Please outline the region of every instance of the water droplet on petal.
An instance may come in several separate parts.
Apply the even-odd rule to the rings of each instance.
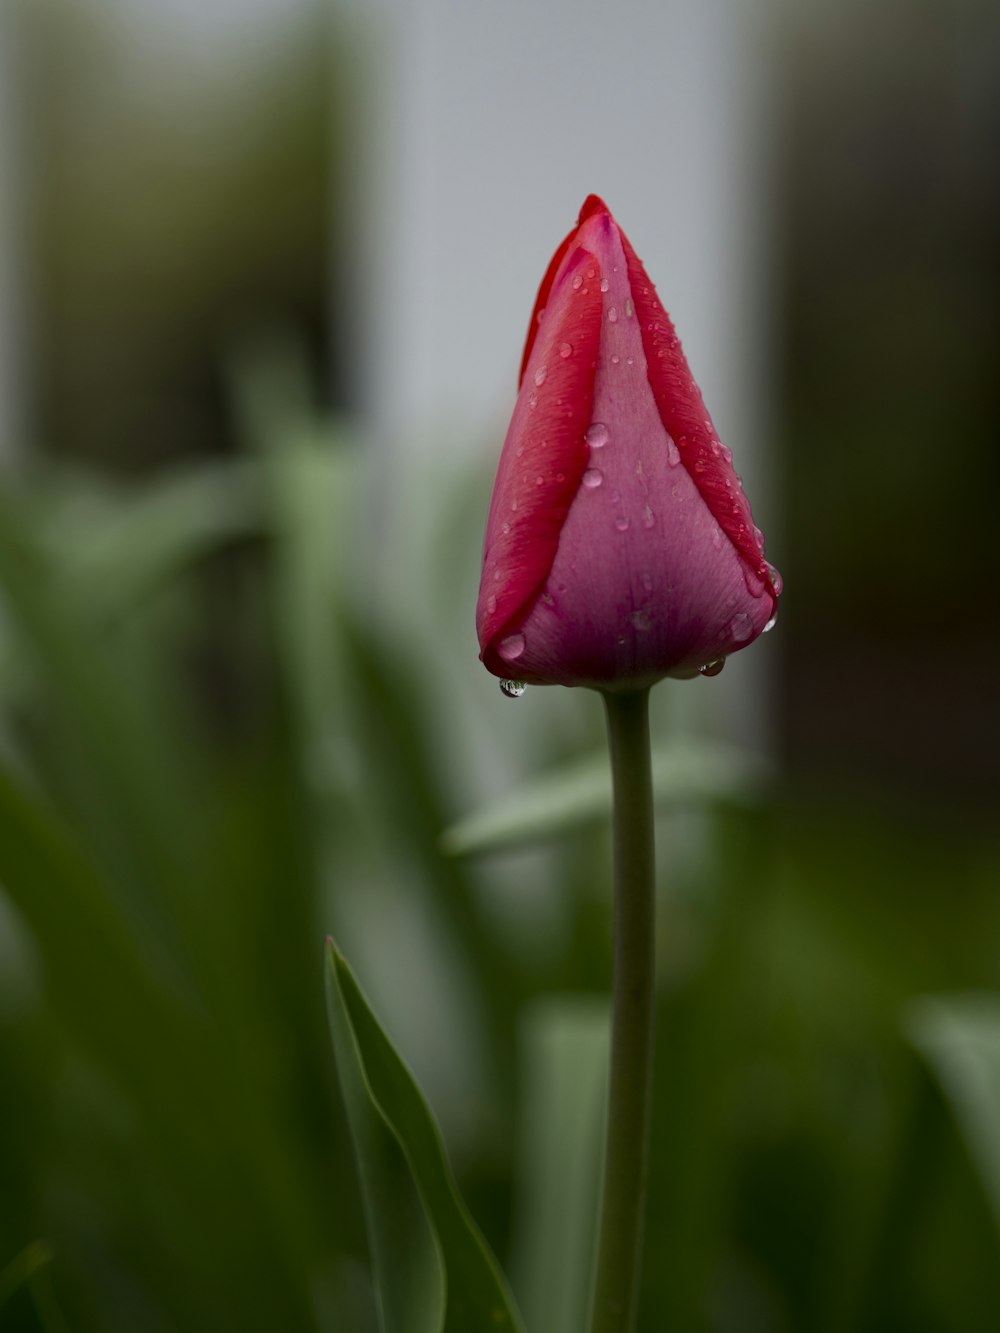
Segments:
[[[608,444],[610,437],[608,426],[601,422],[595,422],[588,429],[585,434],[585,441],[591,448],[596,449],[603,448]]]
[[[627,363],[630,367],[631,366],[635,363],[632,357],[628,357],[627,359]]]
[[[534,410],[537,406],[537,395],[531,394],[528,399],[529,409]]]
[[[600,284],[600,289],[602,293],[606,293],[609,289],[610,284],[608,278],[602,278]]]
[[[509,679],[502,679],[499,683],[501,691],[506,698],[516,699],[520,697],[524,694],[526,687],[525,683],[521,681]]]
[[[593,279],[595,275],[595,270],[592,266],[586,269],[586,277],[589,279]]]
[[[651,529],[655,524],[655,516],[653,511],[650,506],[646,505],[643,511],[643,524],[646,529]]]
[[[629,519],[625,516],[620,516],[615,519],[615,527],[617,531],[622,532],[627,531],[630,525]]]
[[[753,530],[754,540],[759,550],[763,551],[764,547],[764,535],[762,531],[759,527],[754,526]]]
[[[487,600],[487,608],[488,614],[492,615],[496,611],[497,600],[494,595],[490,595]]]
[[[537,321],[540,325],[546,312],[544,307],[537,313]]]
[[[728,447],[722,444],[722,455],[726,462],[731,463],[733,455],[732,454],[732,450]]]
[[[510,523],[505,521],[502,525],[502,531],[505,535],[510,533],[511,527]]]
[[[694,471],[699,474],[704,473],[706,464],[701,460],[699,460],[694,463]]]
[[[721,673],[725,665],[727,658],[721,657],[710,662],[702,666],[698,669],[700,674],[706,677],[714,677]]]
[[[734,616],[729,626],[729,633],[736,642],[744,642],[750,638],[753,633],[753,623],[750,616],[745,611]]]
[[[596,468],[591,468],[584,472],[581,480],[584,487],[588,489],[594,489],[602,485],[603,479],[603,474],[601,470]]]
[[[578,274],[574,276],[571,286],[572,285],[573,290],[578,291],[580,290],[583,284],[583,279],[582,275]]]
[[[764,626],[762,633],[767,633],[773,629],[777,622],[777,613],[775,612]]]
[[[517,633],[508,636],[499,643],[498,648],[499,655],[507,661],[513,661],[520,657],[525,649],[525,639],[523,634]]]
[[[633,307],[631,299],[627,298],[625,304],[625,314],[627,318],[631,318],[633,315]]]
[[[534,373],[534,381],[535,385],[540,387],[546,381],[547,375],[547,368],[543,365]]]
[[[559,347],[559,354],[562,359],[567,359],[573,355],[573,348],[570,343],[563,341]]]
[[[769,562],[765,562],[766,569],[770,577],[772,585],[775,595],[780,595],[783,588],[783,580],[779,571]]]
[[[722,543],[722,534],[721,530],[717,524],[713,524],[711,531],[711,538],[713,545],[716,549],[721,549]]]
[[[614,323],[618,321],[618,313],[616,307],[610,307],[607,316],[609,322]]]
[[[544,477],[541,475],[536,475],[536,486],[541,486],[544,482]]]
[[[645,632],[649,630],[651,623],[650,614],[645,610],[640,609],[631,613],[630,620],[633,627],[639,632]]]
[[[669,467],[676,467],[681,461],[681,456],[678,448],[673,439],[668,434],[667,439],[667,459]]]
[[[611,361],[614,366],[620,364],[620,356],[616,354],[611,356]]]

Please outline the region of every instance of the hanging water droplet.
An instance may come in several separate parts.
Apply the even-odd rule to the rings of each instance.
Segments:
[[[583,284],[583,279],[582,275],[578,274],[574,276],[571,286],[572,285],[573,290],[578,291],[580,290]]]
[[[783,580],[779,571],[769,562],[765,562],[766,570],[770,577],[773,589],[776,596],[781,594],[783,587]]]
[[[603,474],[601,470],[596,468],[591,468],[584,472],[581,480],[584,487],[588,489],[594,489],[602,485],[603,479]]]
[[[517,633],[505,637],[499,644],[498,649],[499,655],[507,661],[514,661],[522,655],[525,649],[525,639],[523,634]]]
[[[758,550],[763,551],[764,547],[764,535],[762,531],[759,527],[754,526],[753,530],[754,540],[758,548]]]
[[[615,520],[614,525],[617,531],[622,532],[627,531],[630,525],[630,520],[625,516],[618,516]]]
[[[721,657],[710,662],[698,668],[700,674],[705,677],[714,677],[721,673],[725,665],[727,658]]]
[[[672,438],[668,434],[667,439],[667,459],[669,467],[676,467],[681,461],[681,456],[678,447]]]
[[[573,355],[573,347],[569,342],[563,341],[559,347],[559,354],[562,359],[567,359]]]
[[[762,633],[767,633],[773,629],[777,621],[777,613],[775,612],[764,626]]]
[[[618,321],[618,313],[616,307],[610,307],[607,316],[609,322],[614,323]]]
[[[585,442],[593,449],[599,449],[604,447],[608,444],[610,437],[608,426],[601,422],[595,422],[588,429],[585,434]]]
[[[625,314],[627,318],[631,318],[633,315],[633,307],[631,298],[627,298],[625,304]]]
[[[506,698],[516,699],[520,697],[524,694],[526,687],[525,683],[519,680],[507,679],[501,679],[499,683],[501,691]]]
[[[534,374],[534,384],[539,387],[544,384],[547,377],[547,368],[543,364]]]
[[[608,278],[602,278],[600,284],[600,289],[602,293],[606,293],[609,289],[610,284]]]
[[[729,626],[729,633],[736,642],[745,642],[753,633],[753,623],[750,616],[745,611],[734,616]]]

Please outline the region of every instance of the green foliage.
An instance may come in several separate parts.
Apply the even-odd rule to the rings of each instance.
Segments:
[[[503,1277],[456,1190],[438,1129],[416,1085],[372,1013],[346,962],[330,941],[327,948],[327,991],[332,1038],[363,1183],[384,1333],[458,1333],[475,1327],[517,1333],[522,1327]]]
[[[435,1110],[463,1198],[513,1283],[529,1329],[568,1333],[588,1281],[604,1035],[602,1011],[610,970],[605,766],[596,756],[601,710],[586,693],[532,691],[512,705],[477,667],[469,622],[480,532],[470,478],[410,467],[386,494],[386,470],[308,409],[287,348],[244,348],[234,360],[233,396],[247,448],[231,461],[189,465],[126,490],[91,474],[34,473],[0,486],[0,1271],[16,1275],[21,1256],[51,1255],[42,1272],[10,1287],[8,1318],[85,1330],[313,1329],[375,1333],[378,1273],[387,1328],[432,1327],[466,1261],[448,1257],[472,1235],[441,1168],[441,1141],[345,968],[335,967],[340,1080],[331,1062],[320,975],[321,939],[336,935]],[[996,1229],[995,997],[1000,987],[997,847],[935,813],[863,809],[850,791],[783,790],[744,756],[659,734],[660,1001],[642,1329],[985,1332],[1000,1301]],[[371,1242],[363,1221],[372,1183],[395,1201]],[[358,1176],[352,1131],[369,1166]]]

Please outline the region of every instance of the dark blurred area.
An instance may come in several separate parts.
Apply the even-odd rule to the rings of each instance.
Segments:
[[[355,95],[375,73],[366,28],[317,3],[156,9],[41,0],[4,18],[18,77],[0,109],[18,154],[16,224],[0,257],[18,276],[16,392],[0,428],[0,956],[0,1329],[313,1329],[366,1333],[377,1328],[359,1189],[325,1026],[320,941],[334,930],[438,1111],[463,1191],[499,1257],[521,1256],[513,1282],[537,1331],[539,1222],[525,1206],[525,1150],[541,1095],[527,1083],[539,1002],[607,991],[610,965],[606,827],[502,855],[444,856],[440,833],[478,803],[601,742],[596,706],[507,724],[486,713],[475,655],[464,661],[490,461],[452,458],[397,500],[401,511],[431,516],[432,540],[393,565],[384,452],[368,436],[350,346],[360,279]],[[998,625],[994,591],[991,444],[997,430],[1000,326],[1000,15],[990,6],[894,3],[772,15],[778,43],[772,217],[778,358],[771,469],[780,523],[768,543],[785,577],[775,695],[777,776],[665,814],[660,828],[662,995],[642,1333],[668,1328],[738,1333],[989,1333],[1000,1303],[1000,1021]],[[390,584],[418,588],[423,637],[377,597]],[[495,733],[525,726],[531,743],[516,767]],[[441,591],[467,562],[468,604]],[[537,1112],[546,1125],[574,1113],[572,1098]]]

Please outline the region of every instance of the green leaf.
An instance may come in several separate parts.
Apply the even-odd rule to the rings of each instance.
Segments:
[[[911,1004],[906,1025],[911,1041],[924,1056],[942,1086],[979,1169],[983,1184],[1000,1225],[1000,995],[984,992],[922,999]]]
[[[28,1245],[0,1271],[0,1333],[30,1333],[65,1333],[67,1326],[55,1304],[48,1280],[48,1269],[52,1256],[49,1246],[43,1241],[37,1240]]]
[[[442,836],[442,848],[451,855],[465,855],[516,847],[570,831],[598,820],[611,819],[611,782],[606,751],[601,751],[524,783],[516,792],[454,823]],[[653,752],[654,798],[658,807],[722,798],[744,798],[760,789],[768,774],[765,761],[731,746],[688,742],[677,742]]]
[[[362,1181],[383,1333],[524,1333],[504,1276],[458,1194],[446,1157],[440,1133],[417,1085],[373,1015],[346,962],[331,940],[327,944],[327,997],[333,1046]]]
[[[523,1096],[519,1116],[520,1158],[516,1194],[520,1210],[515,1229],[513,1278],[529,1326],[550,1333],[576,1333],[585,1326],[591,1291],[599,1196],[610,1034],[608,1001],[589,996],[557,996],[540,999],[526,1009],[521,1025],[521,1085]]]

